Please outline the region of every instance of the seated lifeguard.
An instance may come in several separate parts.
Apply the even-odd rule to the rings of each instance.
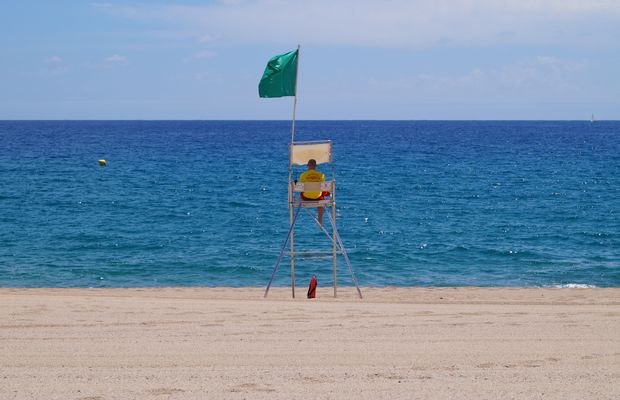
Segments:
[[[308,170],[300,175],[300,183],[309,182],[325,182],[325,175],[317,170],[316,172],[316,160],[310,159],[307,164]],[[330,192],[302,192],[301,195],[302,200],[307,201],[315,201],[324,200],[326,196],[330,196]],[[318,221],[322,226],[323,207],[318,207]]]

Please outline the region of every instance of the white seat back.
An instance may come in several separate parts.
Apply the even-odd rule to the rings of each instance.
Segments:
[[[300,182],[292,184],[292,192],[322,192],[326,191],[332,193],[334,192],[333,188],[335,183],[332,181],[328,181],[326,182]]]
[[[289,145],[290,161],[290,165],[307,165],[308,160],[312,159],[316,160],[317,164],[328,163],[332,162],[332,145],[330,140],[325,142],[296,142]]]

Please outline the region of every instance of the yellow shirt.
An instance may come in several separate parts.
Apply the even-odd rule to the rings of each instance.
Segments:
[[[322,173],[315,170],[308,170],[300,175],[300,182],[325,182],[325,175]],[[303,192],[304,197],[311,199],[318,199],[322,194],[322,192]]]

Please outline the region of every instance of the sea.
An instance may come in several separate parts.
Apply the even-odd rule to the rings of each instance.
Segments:
[[[266,286],[290,227],[287,199],[288,147],[291,137],[291,121],[0,121],[0,287],[159,287]],[[333,146],[337,227],[361,286],[604,287],[620,287],[620,121],[318,121],[296,121],[295,141],[332,140]],[[294,230],[297,251],[331,250],[331,242],[315,223],[312,212],[302,212]],[[332,261],[311,256],[295,258],[296,285],[305,287],[315,274],[321,287],[333,284]],[[286,253],[275,274],[275,286],[290,286],[290,258]],[[338,285],[352,286],[351,275],[342,257],[338,259]],[[332,170],[319,165],[330,179]],[[304,171],[296,166],[294,176]]]

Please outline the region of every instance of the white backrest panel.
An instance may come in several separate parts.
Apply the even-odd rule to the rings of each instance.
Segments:
[[[293,192],[305,192],[303,191],[312,192],[324,192],[322,191],[334,192],[334,181],[328,181],[326,182],[307,182],[303,183],[297,182],[299,183],[292,184],[292,188]]]
[[[309,159],[315,159],[318,165],[319,164],[331,162],[331,142],[326,142],[324,143],[297,143],[290,145],[290,162],[292,166],[294,164],[299,165],[306,165]]]

